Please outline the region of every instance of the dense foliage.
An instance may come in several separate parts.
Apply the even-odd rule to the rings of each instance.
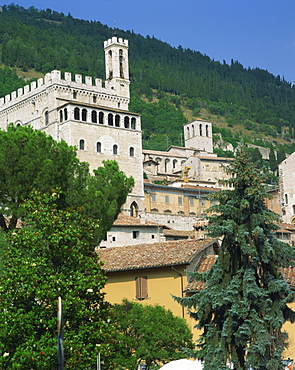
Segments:
[[[197,321],[197,327],[203,330],[194,356],[205,361],[205,369],[228,369],[225,363],[232,362],[234,370],[246,370],[250,368],[257,370],[280,370],[282,353],[287,344],[287,334],[281,330],[285,321],[295,322],[295,313],[287,306],[294,298],[292,291],[282,275],[281,269],[290,266],[290,261],[295,260],[295,251],[293,247],[278,240],[273,232],[277,227],[274,222],[278,221],[277,216],[265,207],[266,192],[263,186],[263,177],[252,163],[247,149],[243,146],[238,150],[235,161],[227,170],[233,177],[225,182],[235,189],[221,191],[212,197],[220,202],[209,210],[217,215],[210,218],[210,236],[224,236],[215,265],[205,274],[192,274],[192,278],[204,280],[206,288],[188,298],[178,299],[182,304],[190,309],[192,315]]]
[[[146,363],[150,369],[157,365],[163,364],[173,360],[183,358],[184,355],[182,350],[185,348],[190,349],[194,347],[192,340],[192,334],[187,324],[184,319],[174,316],[172,312],[159,305],[143,305],[138,303],[125,300],[121,303],[114,306],[115,311],[114,318],[117,324],[117,329],[119,334],[116,340],[115,360],[118,365],[118,369],[136,369],[140,363]]]
[[[9,125],[6,131],[0,130],[0,228],[5,231],[16,228],[17,220],[23,216],[23,210],[20,206],[28,197],[32,190],[37,190],[41,192],[48,192],[54,189],[60,189],[62,193],[58,200],[58,205],[61,210],[70,207],[82,207],[84,214],[96,220],[100,220],[100,225],[94,234],[97,245],[111,227],[134,184],[133,177],[127,178],[115,161],[105,161],[103,166],[97,168],[93,174],[89,174],[89,165],[78,160],[74,147],[70,147],[65,141],[57,142],[50,136],[39,130],[35,130],[28,126],[19,126]]]
[[[134,99],[130,107],[143,115],[144,146],[149,148],[166,149],[167,143],[177,145],[181,143],[179,136],[181,134],[171,118],[172,106],[179,117],[178,126],[185,120],[178,108],[180,104],[193,112],[194,117],[198,117],[200,110],[205,109],[211,114],[224,117],[229,125],[242,124],[245,129],[251,129],[258,133],[264,132],[275,138],[280,134],[289,140],[295,137],[295,88],[281,78],[259,68],[246,69],[237,61],[232,60],[230,64],[217,62],[196,51],[179,47],[175,48],[152,37],[143,37],[130,31],[119,31],[120,36],[130,40],[130,75],[134,97],[146,96],[154,113],[153,120],[146,118],[149,114],[145,105],[140,105]],[[51,10],[38,10],[33,7],[26,9],[13,4],[4,7],[0,17],[0,62],[7,66],[20,68],[24,70],[34,69],[43,73],[56,69],[104,78],[104,68],[103,41],[112,35],[112,30],[98,22],[79,20]],[[165,99],[169,100],[165,108],[150,99]],[[4,80],[4,86],[0,92],[1,97],[7,92],[7,84]]]
[[[68,211],[58,210],[56,204],[59,194],[46,195],[35,192],[25,204],[26,226],[19,230],[5,234],[6,243],[8,244],[3,257],[4,270],[0,276],[0,369],[46,369],[51,370],[57,368],[56,340],[57,336],[57,299],[61,296],[64,307],[64,348],[66,369],[76,369],[96,368],[96,357],[100,351],[104,368],[111,368],[108,360],[112,326],[109,322],[108,305],[102,292],[106,279],[92,244],[92,234],[97,224],[74,210]]]

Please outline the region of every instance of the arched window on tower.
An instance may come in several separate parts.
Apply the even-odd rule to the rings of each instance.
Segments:
[[[195,129],[193,124],[192,126],[192,135],[194,138],[195,134]]]
[[[199,131],[201,137],[202,135],[202,124],[199,125]]]
[[[206,125],[206,135],[208,138],[209,134],[208,125]]]
[[[134,157],[134,147],[130,147],[129,149],[129,153],[130,157]]]
[[[109,64],[109,77],[108,77],[110,81],[113,77],[113,73],[112,58],[112,51],[110,50],[108,54],[109,58],[108,56]]]
[[[100,153],[101,153],[101,151],[102,147],[101,142],[97,142],[96,147],[97,152]]]
[[[116,127],[120,127],[120,116],[119,115],[115,115],[115,125]]]
[[[68,112],[66,107],[64,110],[64,118],[66,122],[68,118]]]
[[[84,150],[85,148],[85,142],[82,138],[79,142],[79,150]]]
[[[82,121],[86,122],[87,120],[87,110],[86,109],[82,109]]]
[[[120,74],[120,78],[124,78],[123,63],[123,50],[120,49],[119,52],[119,66]]]
[[[173,170],[175,170],[177,166],[177,161],[175,158],[173,161]]]
[[[133,202],[132,203],[130,207],[130,216],[133,217],[137,217],[138,215],[138,208],[139,208],[137,203],[135,201]]]
[[[92,109],[91,116],[92,123],[97,123],[97,113],[94,109],[93,111]]]
[[[170,161],[169,159],[165,159],[165,163],[164,161],[165,167],[165,171],[167,174],[168,170],[168,166]]]
[[[99,124],[104,124],[104,113],[103,112],[99,112]]]
[[[124,126],[125,128],[129,128],[129,118],[130,117],[126,116],[124,118]]]
[[[60,122],[63,122],[63,112],[61,109],[59,112],[60,118]]]
[[[109,113],[108,116],[108,124],[109,126],[113,126],[113,114]]]
[[[118,154],[118,147],[115,143],[115,145],[113,145],[113,154],[116,155]]]
[[[80,120],[80,110],[77,106],[74,110],[74,119],[76,120]]]
[[[188,126],[187,129],[187,138],[190,138],[190,131]]]
[[[135,129],[136,127],[136,120],[133,116],[131,119],[131,129]]]

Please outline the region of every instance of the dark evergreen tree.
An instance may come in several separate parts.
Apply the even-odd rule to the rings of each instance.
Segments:
[[[226,171],[233,176],[226,183],[233,186],[234,190],[224,190],[213,196],[220,203],[210,209],[218,216],[210,217],[210,236],[223,236],[217,260],[209,272],[202,274],[192,273],[192,278],[205,281],[205,289],[190,297],[176,299],[184,306],[189,308],[192,317],[197,320],[197,328],[203,329],[194,356],[205,361],[205,370],[214,369],[228,369],[226,363],[231,363],[234,370],[245,370],[251,368],[257,370],[281,370],[282,352],[287,344],[287,334],[281,330],[285,321],[295,322],[295,312],[288,307],[288,303],[293,302],[293,295],[281,272],[281,268],[288,267],[295,256],[294,248],[288,244],[278,241],[273,232],[276,228],[277,216],[265,207],[266,192],[263,186],[264,179],[251,161],[248,149],[244,146],[237,151],[236,159]]]
[[[269,166],[270,170],[274,173],[277,169],[277,161],[274,151],[273,147],[270,148],[269,159]]]

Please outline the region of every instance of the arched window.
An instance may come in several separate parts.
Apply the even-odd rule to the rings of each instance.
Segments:
[[[129,148],[129,153],[130,157],[134,157],[134,148],[132,147]]]
[[[76,120],[80,120],[80,110],[77,106],[74,110],[74,119]]]
[[[85,146],[85,142],[82,138],[79,142],[79,148],[80,150],[84,150]]]
[[[206,135],[208,138],[209,134],[208,125],[206,125]]]
[[[116,127],[120,127],[120,116],[119,115],[115,115],[115,125]]]
[[[60,122],[63,122],[63,112],[61,109],[59,113],[60,117]]]
[[[111,80],[113,77],[113,73],[112,58],[112,51],[110,50],[108,54],[109,56],[109,79]]]
[[[99,112],[99,124],[103,124],[104,122],[104,113],[103,112]]]
[[[123,67],[123,51],[121,48],[119,51],[119,62],[120,74],[120,78],[124,78]]]
[[[101,142],[97,142],[96,147],[97,152],[100,153],[101,153],[101,151],[102,147]]]
[[[130,207],[130,216],[133,217],[137,217],[138,215],[138,205],[135,201],[133,202],[132,203]]]
[[[190,138],[190,131],[188,126],[187,129],[187,138]]]
[[[176,169],[177,165],[177,161],[175,158],[173,161],[173,169]]]
[[[131,119],[131,129],[135,129],[136,127],[136,120],[133,116]]]
[[[68,118],[68,112],[66,107],[64,110],[64,118],[66,122]]]
[[[91,116],[92,123],[97,123],[97,113],[94,109],[93,111],[92,109]]]
[[[115,143],[115,145],[113,145],[113,154],[116,155],[118,154],[118,147]]]
[[[97,101],[97,96],[95,95],[93,95],[93,103],[96,103]]]
[[[199,131],[201,137],[202,135],[202,124],[199,125]]]
[[[125,128],[129,128],[129,118],[130,117],[126,116],[124,118],[124,126]]]
[[[108,116],[108,125],[113,126],[113,114],[109,113]]]
[[[45,124],[48,125],[49,123],[49,112],[47,111],[45,111]]]
[[[86,109],[82,109],[82,121],[86,122],[87,120],[87,110]]]
[[[193,138],[195,135],[195,129],[193,124],[192,126],[192,132]]]
[[[168,160],[170,159],[165,159],[165,167],[164,165],[165,169],[165,172],[168,172],[168,165],[170,161]]]

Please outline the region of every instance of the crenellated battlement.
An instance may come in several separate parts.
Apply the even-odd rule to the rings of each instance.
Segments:
[[[123,47],[127,47],[128,49],[128,40],[121,38],[116,37],[118,36],[113,36],[113,37],[105,41],[104,42],[104,48],[106,48],[111,45],[115,44],[119,44]]]
[[[95,93],[115,94],[119,96],[124,94],[119,94],[123,92],[114,90],[106,80],[105,87],[102,86],[102,79],[98,78],[93,79],[92,77],[86,76],[83,83],[83,78],[81,74],[74,74],[74,80],[72,80],[72,74],[69,72],[64,72],[62,79],[62,72],[58,70],[54,70],[51,72],[46,74],[44,78],[40,78],[36,81],[24,86],[23,88],[19,88],[18,90],[6,95],[4,98],[0,98],[0,108],[6,105],[10,105],[24,99],[29,98],[34,95],[41,92],[50,86],[54,84],[58,84],[64,86],[68,88],[85,90],[89,90]]]

